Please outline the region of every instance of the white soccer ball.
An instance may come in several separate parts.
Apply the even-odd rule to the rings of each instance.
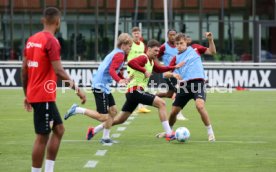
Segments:
[[[180,127],[176,129],[175,134],[176,140],[178,140],[180,142],[187,142],[190,136],[190,134],[189,130],[185,127]]]

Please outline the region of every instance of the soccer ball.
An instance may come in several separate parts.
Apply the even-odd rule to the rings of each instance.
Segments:
[[[186,127],[180,127],[176,129],[175,134],[176,140],[180,142],[187,142],[190,136],[190,132],[189,131]]]

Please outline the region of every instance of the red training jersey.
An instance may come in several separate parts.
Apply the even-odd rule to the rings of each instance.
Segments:
[[[27,95],[28,103],[45,102],[51,102],[56,100],[56,89],[57,77],[50,61],[60,60],[60,45],[57,39],[49,32],[42,31],[35,34],[29,38],[26,44],[24,51],[24,55],[27,61],[28,71]]]
[[[191,47],[199,54],[197,55],[201,55],[205,53],[207,49],[207,47],[205,47],[199,44],[192,44]]]

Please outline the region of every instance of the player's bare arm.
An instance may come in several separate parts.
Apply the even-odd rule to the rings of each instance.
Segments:
[[[32,111],[32,107],[30,103],[28,102],[26,97],[27,91],[28,75],[27,65],[27,61],[25,57],[24,57],[22,65],[22,69],[21,76],[23,88],[25,96],[24,101],[24,107],[28,112]]]
[[[209,46],[205,52],[204,54],[207,54],[212,55],[216,54],[216,47],[214,43],[213,36],[214,35],[210,32],[205,32],[205,36],[208,40],[209,44]]]

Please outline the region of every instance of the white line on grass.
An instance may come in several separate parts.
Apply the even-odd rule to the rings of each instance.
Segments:
[[[96,154],[94,155],[99,156],[104,156],[106,154],[107,150],[97,150]]]
[[[112,138],[116,138],[120,137],[121,134],[119,133],[115,133],[111,135]]]
[[[134,120],[136,118],[133,116],[131,116],[127,119],[130,120]]]
[[[209,143],[230,143],[245,144],[263,144],[268,142],[262,141],[237,141],[239,140],[233,141],[227,141],[217,140],[219,141],[211,142]],[[208,141],[191,141],[193,140],[187,142],[203,143],[210,142]]]
[[[85,165],[84,168],[95,168],[98,162],[98,161],[93,160],[89,160]]]
[[[118,126],[117,131],[122,131],[126,130],[126,127],[119,127]]]
[[[128,125],[132,123],[129,121],[127,121],[122,124],[124,125]]]

